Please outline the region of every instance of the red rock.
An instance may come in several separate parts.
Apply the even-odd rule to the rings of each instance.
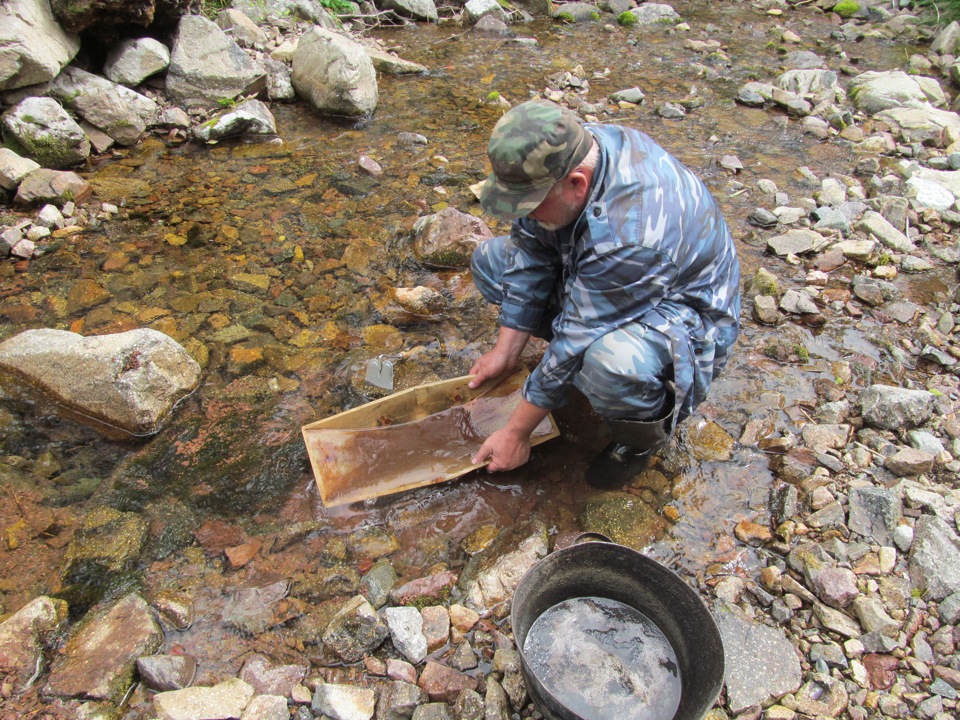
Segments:
[[[443,571],[430,576],[414,580],[392,590],[391,597],[394,604],[401,605],[408,605],[417,604],[421,601],[438,601],[443,599],[457,582],[457,575],[450,571]]]
[[[892,686],[896,678],[896,671],[899,664],[899,659],[891,655],[871,653],[863,656],[862,660],[863,664],[867,671],[869,681],[872,689],[877,690],[887,689]]]
[[[393,680],[399,680],[415,684],[417,680],[417,673],[415,668],[409,663],[402,660],[390,658],[386,662],[386,673],[389,678]]]
[[[230,525],[219,520],[207,520],[194,534],[195,539],[207,552],[214,555],[223,552],[229,547],[237,546],[243,544],[247,539],[243,530],[236,526]]]
[[[244,566],[252,560],[262,547],[262,544],[260,540],[255,539],[248,542],[235,546],[226,548],[225,552],[231,568],[236,569]]]
[[[461,692],[466,689],[476,690],[478,686],[477,679],[446,666],[432,661],[428,661],[420,677],[418,685],[429,694],[431,701],[453,703]]]

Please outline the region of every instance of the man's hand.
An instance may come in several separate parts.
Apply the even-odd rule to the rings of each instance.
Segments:
[[[490,462],[486,468],[491,471],[508,471],[523,465],[528,461],[530,453],[530,445],[529,436],[519,435],[504,427],[490,435],[471,460],[471,463],[478,464],[490,458]]]
[[[530,337],[529,333],[523,332],[504,327],[500,327],[498,339],[493,349],[479,358],[471,369],[470,374],[475,376],[468,384],[471,389],[475,388],[486,382],[516,368],[520,355]]]

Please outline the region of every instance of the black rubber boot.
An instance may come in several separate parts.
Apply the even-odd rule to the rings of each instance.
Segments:
[[[620,420],[608,421],[614,440],[592,460],[586,472],[585,480],[592,486],[605,489],[622,486],[645,468],[649,457],[669,441],[672,431],[673,411],[658,420],[648,421]]]

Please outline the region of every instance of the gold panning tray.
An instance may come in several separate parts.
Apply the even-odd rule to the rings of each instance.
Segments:
[[[520,389],[529,373],[522,369],[499,382],[492,381],[474,389],[468,388],[469,376],[421,385],[363,405],[302,427],[302,433],[323,504],[328,507],[377,497],[450,480],[486,464],[472,464],[470,460],[485,438],[503,426],[520,400]],[[530,444],[535,445],[558,436],[559,431],[551,415],[541,422],[532,435]]]

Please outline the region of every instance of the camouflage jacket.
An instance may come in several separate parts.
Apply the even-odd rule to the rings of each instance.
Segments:
[[[632,322],[642,322],[668,335],[673,348],[678,420],[688,415],[705,396],[711,382],[724,365],[739,331],[739,264],[733,240],[719,210],[702,181],[644,133],[617,125],[586,125],[599,143],[601,150],[584,213],[573,224],[553,232],[545,229],[528,216],[514,222],[511,231],[512,258],[502,278],[504,297],[498,322],[505,327],[533,333],[558,312],[552,322],[553,337],[543,358],[526,383],[522,396],[538,407],[552,410],[563,405],[588,347],[601,336]]]

